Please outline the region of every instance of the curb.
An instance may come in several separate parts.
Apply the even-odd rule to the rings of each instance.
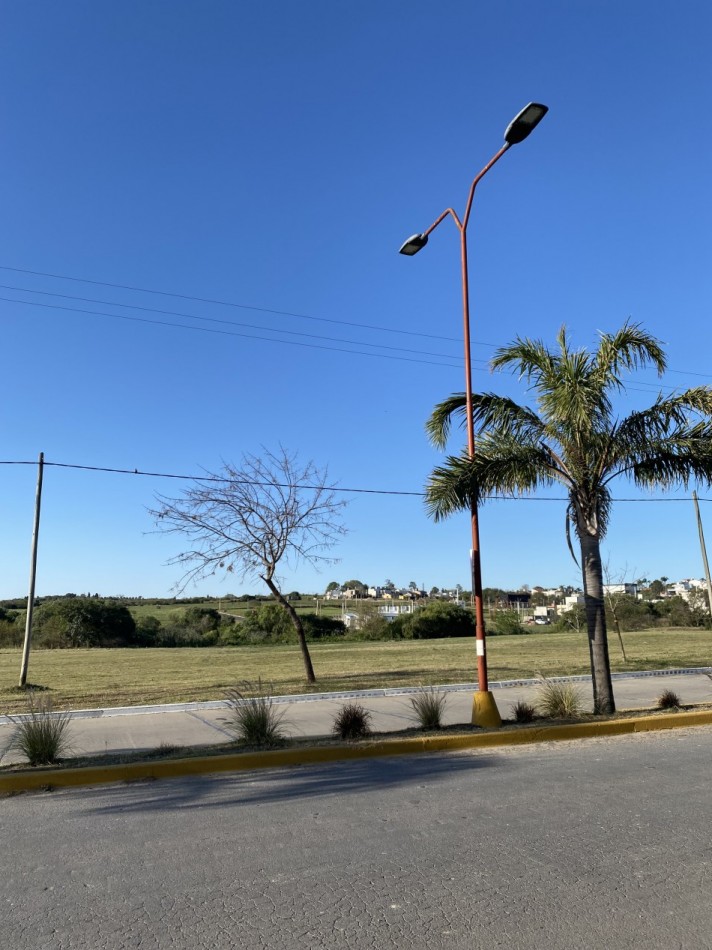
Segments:
[[[526,728],[504,732],[497,731],[456,736],[427,736],[416,738],[381,740],[368,745],[346,745],[326,747],[311,747],[148,762],[141,762],[70,769],[33,769],[0,774],[0,795],[34,790],[95,785],[224,772],[237,772],[259,769],[287,767],[427,752],[448,752],[472,749],[484,749],[556,741],[624,735],[712,724],[712,711],[665,714],[599,722],[589,722],[566,725]]]

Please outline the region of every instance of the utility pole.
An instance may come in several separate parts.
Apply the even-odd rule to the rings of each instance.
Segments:
[[[26,685],[31,639],[32,623],[35,594],[36,569],[40,516],[44,459],[44,455],[41,451],[38,460],[38,473],[32,541],[30,576],[26,621],[26,625],[22,657],[19,687],[23,689]]]
[[[696,491],[692,491],[692,496],[695,508],[702,555],[707,587],[708,599],[711,617],[712,615],[712,583],[704,538],[703,530],[698,501]]]

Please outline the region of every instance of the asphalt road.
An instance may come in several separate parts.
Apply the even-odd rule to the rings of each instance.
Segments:
[[[21,795],[0,801],[0,945],[18,950],[70,950],[280,948],[487,948],[569,950],[705,948],[712,946],[712,810],[711,777],[712,727],[453,755],[425,755],[286,770]]]

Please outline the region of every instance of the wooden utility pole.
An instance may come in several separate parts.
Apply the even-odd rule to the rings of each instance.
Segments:
[[[698,501],[696,491],[693,491],[692,496],[695,508],[702,556],[705,573],[709,605],[711,617],[712,615],[712,581],[710,577],[710,572],[706,549]]]
[[[23,689],[26,685],[31,639],[32,623],[35,594],[36,568],[40,517],[44,459],[44,455],[41,451],[38,460],[38,473],[32,543],[30,575],[25,634],[23,648],[19,686]]]

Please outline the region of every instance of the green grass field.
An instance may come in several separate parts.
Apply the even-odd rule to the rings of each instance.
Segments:
[[[28,681],[47,689],[56,707],[87,708],[162,702],[221,699],[224,690],[240,681],[263,678],[277,695],[306,692],[300,655],[297,645],[191,649],[37,650],[31,654]],[[474,641],[468,638],[447,640],[311,644],[318,691],[472,682],[475,677]],[[544,675],[582,674],[590,672],[586,635],[573,633],[533,633],[525,636],[493,637],[488,640],[489,673],[492,681]],[[624,665],[615,639],[610,643],[612,667],[616,671],[712,665],[712,631],[675,629],[629,633],[624,636],[629,662]],[[25,699],[16,689],[20,665],[20,650],[4,649],[0,651],[0,714],[24,709]]]
[[[130,605],[128,609],[136,621],[144,619],[148,616],[155,616],[163,623],[168,623],[183,615],[192,606],[218,610],[224,614],[242,615],[268,602],[251,601],[247,602],[223,601],[208,601],[203,603],[193,604],[148,604]],[[339,618],[342,613],[341,603],[333,601],[326,602],[320,600],[318,608],[319,614],[331,617]],[[294,606],[298,613],[316,613],[316,601],[306,600],[295,601]]]

